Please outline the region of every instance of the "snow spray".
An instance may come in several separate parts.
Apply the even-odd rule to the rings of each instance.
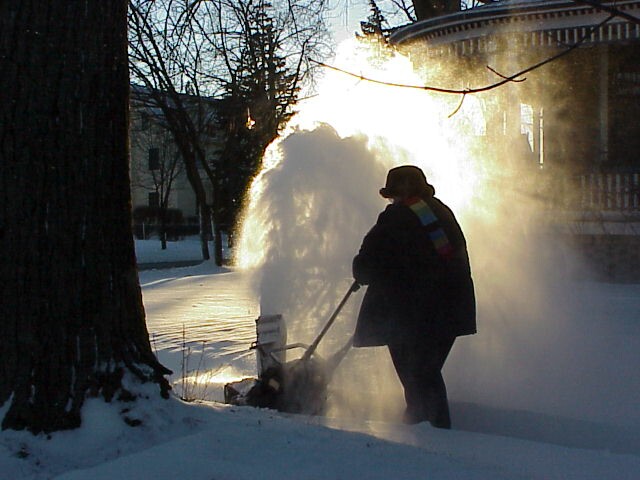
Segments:
[[[481,148],[486,134],[486,114],[492,103],[481,96],[467,96],[458,111],[461,98],[361,81],[337,72],[327,71],[317,96],[303,104],[288,134],[269,148],[263,170],[252,185],[238,245],[237,265],[253,271],[262,314],[282,314],[286,320],[289,341],[310,343],[352,282],[351,263],[363,238],[387,203],[377,194],[390,167],[411,163],[423,168],[438,197],[453,209],[466,235],[476,289],[478,312],[478,335],[458,338],[444,370],[455,426],[457,410],[469,403],[506,409],[522,409],[553,414],[576,414],[575,395],[593,393],[576,388],[589,366],[579,348],[571,311],[573,304],[566,284],[572,258],[548,232],[543,205],[525,186],[536,171],[523,175],[512,164],[520,160],[514,150],[508,152],[509,163]],[[331,386],[332,415],[398,421],[404,406],[402,391],[385,348],[353,349],[339,369]],[[425,84],[408,59],[398,55],[372,62],[370,51],[353,40],[342,45],[332,64],[364,76],[404,84]],[[333,352],[352,334],[363,289],[359,290],[318,349],[320,354]],[[427,65],[442,70],[443,66]]]

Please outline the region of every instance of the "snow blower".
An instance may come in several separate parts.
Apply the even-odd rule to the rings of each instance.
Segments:
[[[355,281],[349,289],[319,334],[311,345],[298,343],[286,344],[286,328],[282,315],[262,315],[256,320],[257,340],[251,346],[257,353],[258,379],[251,378],[228,384],[224,388],[225,403],[275,409],[282,412],[320,415],[324,413],[327,397],[327,388],[334,372],[351,347],[353,339],[349,339],[347,343],[329,358],[323,360],[315,352],[320,342],[333,324],[352,293],[359,290],[360,286]],[[297,348],[305,348],[301,358],[286,363],[286,351]]]

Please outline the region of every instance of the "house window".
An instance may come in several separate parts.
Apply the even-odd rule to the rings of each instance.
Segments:
[[[148,151],[148,167],[150,171],[157,170],[160,168],[160,153],[159,148],[150,148]]]
[[[159,206],[159,193],[157,192],[149,192],[148,195],[148,206],[154,208],[158,208]]]
[[[526,104],[520,104],[520,134],[525,135],[531,149],[532,151],[534,148],[534,115],[533,106]]]

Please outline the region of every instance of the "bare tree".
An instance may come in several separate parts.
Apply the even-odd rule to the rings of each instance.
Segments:
[[[188,180],[194,191],[199,209],[201,246],[203,259],[207,261],[210,257],[208,245],[211,220],[211,207],[207,197],[207,189],[199,169],[200,165],[206,165],[205,136],[209,131],[208,125],[211,115],[208,101],[200,101],[199,78],[193,66],[194,58],[198,58],[200,46],[194,40],[187,23],[188,2],[141,0],[130,3],[129,16],[129,43],[130,65],[133,78],[145,87],[141,98],[149,108],[157,108],[161,113],[164,123],[173,136],[176,145],[181,155]]]
[[[274,4],[261,0],[218,0],[187,2],[153,2],[142,0],[133,5],[130,24],[132,33],[132,69],[139,78],[155,91],[165,93],[156,95],[159,107],[173,115],[180,115],[183,120],[175,123],[174,135],[181,136],[188,131],[190,143],[184,146],[188,154],[183,156],[188,172],[193,170],[193,184],[196,190],[207,181],[213,190],[208,206],[212,213],[216,243],[216,262],[221,261],[221,228],[231,229],[248,183],[258,170],[264,150],[291,117],[301,87],[311,79],[317,66],[308,61],[308,56],[324,56],[327,52],[327,32],[323,19],[325,2],[316,0],[291,0]],[[195,116],[179,98],[184,92],[202,100]],[[217,146],[209,153],[204,146],[203,132],[214,135]],[[177,113],[180,103],[185,111]]]
[[[174,143],[173,137],[166,127],[162,118],[153,112],[145,113],[143,109],[141,121],[135,130],[132,125],[131,138],[131,148],[142,156],[146,154],[147,162],[132,163],[132,186],[154,192],[157,204],[149,205],[148,212],[158,223],[158,232],[163,250],[167,248],[167,225],[169,221],[168,215],[171,197],[174,192],[175,182],[184,171],[184,164]]]
[[[5,99],[0,105],[0,250],[6,258],[0,265],[0,405],[9,402],[1,427],[42,432],[79,427],[82,407],[87,396],[100,396],[107,400],[133,398],[123,386],[123,375],[132,374],[140,380],[157,382],[166,397],[169,386],[163,375],[170,372],[159,364],[150,347],[136,268],[131,226],[128,162],[128,100],[129,84],[127,64],[126,1],[86,2],[81,9],[72,4],[51,8],[51,2],[39,0],[0,3],[0,88]]]
[[[278,135],[292,115],[301,86],[312,78],[314,67],[308,63],[308,55],[329,53],[323,40],[326,33],[324,23],[320,21],[323,7],[322,2],[287,2],[286,8],[276,9],[269,2],[224,0],[220,2],[201,2],[197,16],[200,33],[208,39],[207,47],[212,49],[214,64],[208,65],[206,71],[225,75],[218,80],[224,92],[217,124],[224,133],[221,144],[212,163],[215,209],[219,225],[234,225],[247,185],[259,169],[265,149]],[[219,32],[212,36],[207,32]]]

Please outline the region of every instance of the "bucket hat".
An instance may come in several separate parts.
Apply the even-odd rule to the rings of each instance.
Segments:
[[[433,194],[433,187],[429,184],[423,171],[418,167],[410,165],[406,165],[393,168],[388,172],[385,186],[378,191],[383,198],[392,198],[396,196],[417,196],[425,193],[429,193]]]

